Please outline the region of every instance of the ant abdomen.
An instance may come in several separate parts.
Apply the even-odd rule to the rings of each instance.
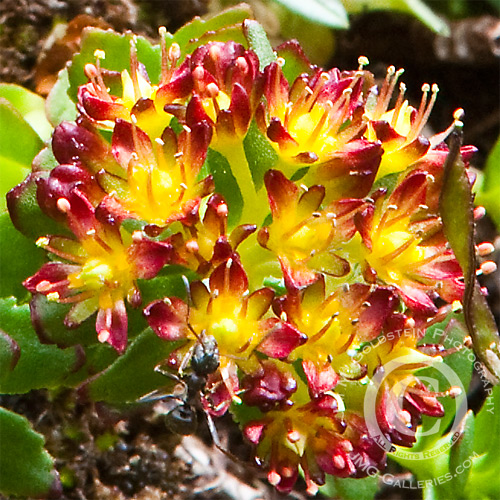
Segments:
[[[197,428],[197,414],[195,409],[190,404],[181,404],[165,415],[165,423],[168,429],[173,432],[182,435],[189,435],[194,433]]]

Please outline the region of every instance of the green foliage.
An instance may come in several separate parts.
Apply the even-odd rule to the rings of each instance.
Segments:
[[[449,35],[449,29],[447,24],[442,18],[435,14],[429,6],[421,0],[342,0],[342,2],[349,13],[353,14],[357,13],[384,10],[398,12],[412,16],[418,19],[430,29],[435,32],[442,35]]]
[[[0,380],[0,392],[6,394],[19,394],[28,392],[35,389],[64,387],[66,377],[73,371],[79,368],[82,360],[79,350],[75,348],[61,349],[53,345],[45,345],[41,343],[31,324],[30,311],[28,305],[17,306],[14,298],[0,299],[0,329],[13,340],[18,347],[21,354],[17,363],[11,364],[9,370],[5,372]],[[1,342],[0,347],[2,351],[1,358],[5,359],[12,356],[13,345],[7,342]]]
[[[54,128],[63,121],[75,121],[77,114],[76,105],[70,98],[68,94],[69,84],[68,70],[64,69],[59,74],[59,76],[54,86],[51,90],[46,101],[46,107],[47,117]]]
[[[378,474],[361,479],[343,478],[339,478],[332,476],[327,476],[325,485],[320,488],[320,492],[330,498],[340,498],[343,500],[373,500],[378,490]]]
[[[179,343],[163,341],[148,328],[135,339],[123,356],[118,358],[105,370],[98,376],[92,379],[87,387],[88,393],[93,400],[117,404],[135,402],[138,398],[167,383],[168,379],[154,371],[155,366],[168,357],[171,351],[180,345]]]
[[[464,165],[459,156],[461,137],[458,132],[454,132],[452,138],[450,149],[444,168],[444,180],[440,200],[440,205],[444,232],[463,271],[465,282],[465,288],[463,301],[465,321],[473,339],[475,352],[491,373],[494,379],[500,381],[500,366],[499,351],[500,339],[494,319],[476,278],[474,235],[473,200],[471,194],[470,185]]]
[[[52,132],[52,128],[46,117],[45,108],[45,100],[40,96],[35,94],[20,86],[12,84],[0,84],[0,98],[4,99],[10,103],[14,109],[18,111],[26,122],[34,129],[42,141],[47,141],[50,137]]]
[[[261,72],[267,65],[275,61],[276,57],[270,44],[265,31],[261,25],[255,21],[246,19],[244,23],[244,31],[249,43],[249,47],[256,53],[259,59]]]
[[[455,434],[444,434],[436,443],[449,446],[445,452],[438,456],[430,456],[427,460],[411,460],[405,461],[395,458],[398,462],[403,464],[415,473],[418,483],[424,485],[424,499],[445,500],[452,498],[459,500],[496,500],[500,494],[500,478],[498,474],[500,466],[500,386],[489,390],[489,395],[480,411],[475,417],[471,410],[465,416]],[[421,448],[424,453],[429,448]]]
[[[0,167],[2,174],[0,177],[0,192],[5,193],[10,189],[22,181],[30,171],[31,163],[33,159],[42,147],[43,143],[39,136],[18,110],[8,101],[4,98],[0,96],[0,129],[2,132],[0,135]],[[5,197],[0,198],[0,210],[5,208]]]
[[[6,495],[11,495],[29,497],[45,497],[60,491],[60,483],[54,468],[53,460],[44,449],[44,438],[31,428],[27,419],[0,407],[0,492]]]
[[[347,28],[349,24],[346,9],[349,5],[345,6],[341,0],[312,0],[308,2],[304,2],[300,0],[274,0],[278,3],[286,7],[298,15],[316,23],[322,24],[332,28],[341,29]]]
[[[483,205],[486,209],[489,215],[495,223],[498,229],[500,229],[500,136],[488,157],[482,176],[478,180],[478,187],[476,188],[477,196],[476,201],[479,205]]]
[[[2,213],[0,217],[0,297],[14,296],[20,300],[27,298],[28,294],[22,285],[22,281],[36,272],[45,260],[45,252],[34,245],[32,241],[28,239],[15,229],[7,213]]]

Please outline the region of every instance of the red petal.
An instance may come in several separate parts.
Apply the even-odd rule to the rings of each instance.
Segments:
[[[100,339],[107,342],[114,347],[117,352],[123,353],[127,344],[127,332],[128,324],[126,308],[123,300],[121,299],[115,302],[112,309],[99,309],[96,321],[96,330]]]
[[[95,131],[73,123],[67,122],[63,122],[54,129],[52,140],[52,148],[54,155],[60,164],[68,164],[78,162],[83,163],[93,173],[103,168],[107,171],[119,176],[123,177],[127,174],[116,162],[113,157],[109,144]]]
[[[265,428],[268,423],[260,421],[255,422],[247,423],[243,429],[243,434],[247,440],[251,442],[252,444],[257,445],[260,441],[262,437]]]
[[[231,112],[236,134],[242,137],[246,134],[252,117],[252,112],[249,97],[243,86],[237,83],[233,86],[229,111]]]
[[[243,295],[248,289],[248,279],[244,270],[235,253],[233,256],[225,262],[219,265],[212,273],[209,280],[211,292],[217,290],[220,294],[224,293],[228,293],[234,296],[239,297]]]
[[[121,104],[99,98],[89,90],[88,86],[84,85],[79,88],[78,93],[78,102],[88,116],[95,120],[114,120],[120,118],[128,118],[129,114],[127,109]]]
[[[135,268],[135,277],[143,279],[151,279],[172,259],[173,253],[172,244],[159,241],[154,241],[143,238],[139,241],[133,243],[128,250],[128,258]]]
[[[290,324],[282,322],[275,318],[271,318],[263,322],[262,326],[266,333],[264,340],[258,345],[258,351],[272,358],[283,359],[287,357],[295,348],[305,343],[307,339],[306,335],[296,329]]]
[[[186,338],[188,331],[188,306],[180,299],[174,297],[166,300],[158,300],[153,302],[146,307],[143,312],[147,320],[149,325],[160,338],[171,341],[180,340]]]
[[[268,195],[269,202],[273,217],[278,217],[289,210],[293,209],[297,199],[298,189],[294,182],[288,180],[280,171],[274,170],[269,170],[265,175],[264,179]]]
[[[55,262],[50,262],[44,264],[34,275],[28,278],[23,282],[23,286],[32,293],[40,293],[44,295],[56,292],[62,297],[68,296],[71,292],[68,288],[68,276],[71,274],[80,270],[80,266]]]
[[[338,382],[339,378],[338,374],[334,370],[331,365],[327,364],[320,368],[313,362],[309,360],[303,360],[302,366],[307,379],[309,391],[312,398],[317,398],[335,387]]]

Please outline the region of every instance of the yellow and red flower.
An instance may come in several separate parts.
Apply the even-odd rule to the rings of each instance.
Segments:
[[[419,314],[432,315],[438,312],[433,300],[438,296],[450,303],[456,300],[461,301],[464,287],[462,271],[452,251],[447,245],[441,229],[441,224],[437,208],[427,205],[427,187],[429,180],[425,172],[415,171],[404,178],[392,193],[388,196],[379,192],[376,200],[358,219],[358,228],[362,237],[364,248],[365,267],[364,274],[366,280],[371,283],[381,283],[394,286],[408,307]]]
[[[120,354],[125,350],[127,342],[127,314],[125,304],[125,298],[134,308],[141,304],[141,296],[136,283],[136,279],[149,279],[155,276],[165,264],[169,262],[173,256],[171,244],[149,240],[141,231],[130,234],[120,230],[116,225],[99,221],[93,207],[84,195],[75,188],[68,198],[60,197],[57,201],[57,207],[66,216],[68,225],[77,239],[60,236],[48,236],[39,238],[37,244],[59,260],[46,263],[37,273],[23,282],[24,286],[31,292],[45,295],[48,299],[61,303],[74,304],[65,318],[65,326],[74,328],[97,311],[96,328],[99,340],[111,344]]]

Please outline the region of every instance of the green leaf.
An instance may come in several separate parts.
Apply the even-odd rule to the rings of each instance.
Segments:
[[[464,468],[463,465],[473,457],[474,427],[474,415],[472,411],[469,411],[466,416],[462,425],[458,432],[460,432],[460,436],[450,450],[450,458],[449,462],[450,468],[453,478],[448,486],[452,490],[453,496],[460,497],[464,489],[471,471],[471,468]],[[459,473],[454,471],[461,471]]]
[[[0,210],[5,208],[5,193],[23,180],[29,172],[31,168],[31,164],[33,159],[43,146],[43,142],[38,135],[11,103],[4,98],[0,98],[0,130],[2,131],[0,135]]]
[[[300,0],[274,0],[278,3],[286,7],[293,12],[311,21],[333,28],[340,29],[344,29],[348,27],[349,23],[346,10],[340,0],[310,0],[307,2]]]
[[[472,376],[474,356],[470,349],[463,348],[453,354],[443,357],[443,363],[449,367],[457,378],[457,384],[463,392],[456,398],[446,397],[440,399],[446,414],[440,420],[437,429],[430,434],[420,437],[413,450],[424,451],[433,447],[436,442],[453,422],[461,404],[466,404],[466,396]],[[446,336],[443,342],[444,348],[451,349],[461,346],[467,333],[460,320],[453,318],[449,319],[428,329],[422,343],[434,344],[439,342],[441,334],[446,331]],[[438,383],[437,391],[447,391],[455,382],[449,379],[449,375],[441,370],[439,365],[418,371],[418,376],[428,377]],[[423,416],[422,421],[422,431],[431,430],[436,424],[436,418]]]
[[[320,492],[327,496],[329,498],[340,498],[343,500],[373,500],[378,490],[378,475],[374,474],[362,479],[344,478],[339,478],[328,475],[326,477],[326,482],[324,486],[320,488]]]
[[[46,110],[48,119],[54,128],[63,121],[75,121],[77,117],[77,111],[75,103],[69,98],[68,91],[70,86],[69,82],[68,71],[69,70],[65,69],[59,72],[58,79],[48,95],[46,103]]]
[[[41,344],[31,324],[30,311],[28,305],[17,306],[14,298],[0,299],[0,329],[16,342],[19,347],[21,355],[15,366],[0,379],[0,392],[7,394],[14,394],[25,393],[35,389],[60,387],[64,382],[68,374],[77,369],[81,361],[78,348],[70,348],[63,350],[55,346]],[[0,343],[0,348],[9,349],[6,345]]]
[[[380,10],[387,10],[399,12],[412,15],[418,19],[430,29],[439,34],[448,37],[450,33],[448,23],[436,14],[421,0],[341,0],[349,14],[355,14],[364,12],[368,12]]]
[[[230,227],[238,223],[241,216],[243,205],[243,199],[236,179],[232,173],[230,164],[222,154],[209,148],[207,154],[206,163],[213,177],[215,185],[215,190],[223,196],[229,208],[228,214],[228,223]]]
[[[205,20],[197,17],[182,27],[174,34],[167,34],[167,47],[175,42],[180,46],[182,59],[186,54],[192,53],[197,47],[210,41],[227,41],[231,40],[246,45],[246,40],[243,34],[242,28],[242,24],[245,19],[252,17],[252,12],[249,6],[245,4],[241,4],[227,9],[215,16]]]
[[[79,86],[87,83],[87,78],[84,73],[84,66],[88,63],[96,63],[95,51],[99,50],[105,52],[105,57],[100,64],[107,69],[121,72],[124,68],[130,72],[130,43],[133,38],[136,44],[138,59],[145,67],[152,82],[158,82],[161,68],[160,45],[152,46],[145,38],[129,34],[121,34],[107,30],[106,31],[96,28],[87,28],[84,32],[81,43],[80,53],[75,56],[68,68],[69,86],[68,94],[73,102],[77,102],[77,91]],[[112,89],[113,93],[118,89]]]
[[[22,285],[22,281],[35,273],[45,260],[45,252],[34,245],[32,241],[23,236],[13,225],[7,213],[2,213],[0,217],[0,297],[13,296],[19,299],[28,298],[28,293]]]
[[[467,327],[473,340],[474,351],[490,372],[493,378],[500,382],[500,367],[499,350],[500,340],[494,319],[476,277],[476,263],[475,258],[474,235],[473,201],[470,184],[463,162],[460,157],[461,136],[456,130],[452,135],[450,146],[450,151],[445,162],[444,171],[443,187],[440,198],[440,208],[444,232],[463,271],[465,282],[465,288],[463,301],[464,315]]]
[[[481,185],[477,193],[476,203],[485,207],[489,215],[494,221],[498,229],[500,229],[500,136],[488,157],[483,173]]]
[[[465,490],[465,497],[473,500],[480,498],[496,500],[500,497],[500,477],[499,473],[500,467],[500,386],[488,389],[489,394],[481,410],[477,415],[475,420],[474,439],[473,449],[476,456],[474,457],[473,464]]]
[[[243,142],[244,149],[255,187],[257,191],[261,189],[264,183],[264,176],[267,171],[275,166],[278,160],[278,155],[275,150],[267,139],[260,131],[254,120],[250,126],[247,134]]]
[[[43,213],[38,204],[37,197],[37,186],[36,181],[39,177],[48,174],[43,172],[37,172],[28,176],[23,182],[12,189],[8,194],[7,203],[11,219],[15,228],[28,238],[35,240],[41,236],[45,236],[50,234],[67,235],[71,235],[68,229]]]
[[[86,63],[96,63],[95,50],[105,51],[105,58],[101,63],[104,68],[121,72],[124,68],[130,71],[130,42],[133,37],[136,42],[138,60],[145,65],[150,80],[155,84],[159,81],[161,69],[161,50],[159,45],[152,45],[145,38],[129,34],[122,35],[108,30],[104,31],[96,28],[87,28],[82,39],[80,53],[73,58],[68,71],[70,87],[68,93],[72,101],[76,102],[78,86],[88,82],[83,70]],[[192,52],[199,46],[212,40],[225,41],[232,40],[246,45],[241,24],[245,19],[251,16],[251,12],[247,6],[241,6],[227,10],[219,15],[207,20],[196,18],[178,30],[174,35],[167,33],[166,42],[168,47],[174,42],[179,44],[181,51],[181,59]],[[111,89],[112,93],[119,92],[119,89]]]
[[[245,35],[248,40],[249,46],[258,56],[260,64],[260,70],[262,70],[271,63],[276,60],[276,56],[270,44],[266,33],[263,27],[255,20],[244,20],[244,29]]]
[[[169,342],[161,339],[148,328],[137,336],[125,353],[121,356],[106,370],[89,382],[87,388],[89,396],[96,401],[103,401],[116,404],[134,402],[140,397],[166,384],[166,378],[154,371],[154,367],[166,358],[175,348],[179,346],[179,342]]]
[[[32,497],[44,497],[54,495],[54,499],[61,492],[61,486],[52,459],[44,449],[44,437],[32,429],[27,419],[22,416],[0,407],[0,471],[0,492],[5,495]]]
[[[46,118],[45,109],[45,100],[40,96],[20,86],[12,84],[0,84],[0,97],[10,102],[13,107],[19,112],[24,119],[36,132],[42,141],[47,141],[50,137],[52,133],[52,127]]]
[[[292,40],[293,41],[286,42],[276,49],[278,57],[282,58],[285,62],[282,68],[283,73],[290,86],[300,74],[306,73],[310,74],[312,70],[312,66],[307,57],[304,53],[300,45]]]

